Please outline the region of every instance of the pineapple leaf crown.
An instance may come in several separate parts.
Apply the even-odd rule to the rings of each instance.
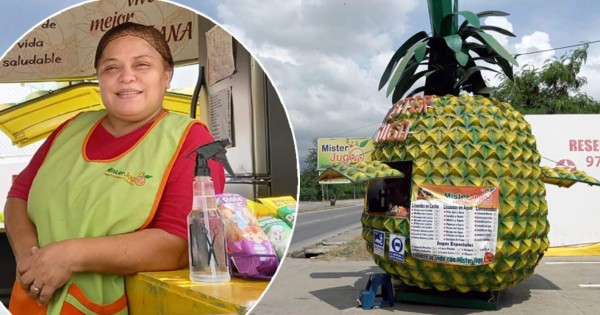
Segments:
[[[431,36],[422,30],[415,34],[402,44],[392,57],[381,78],[379,86],[379,91],[388,83],[386,95],[388,98],[392,93],[392,103],[398,102],[419,79],[425,78],[425,85],[414,89],[406,96],[410,96],[422,92],[427,95],[458,95],[463,91],[469,92],[480,95],[488,96],[494,89],[487,86],[480,71],[484,70],[500,73],[497,69],[479,65],[476,62],[499,66],[502,72],[511,80],[513,79],[512,65],[518,65],[514,57],[487,32],[496,32],[506,36],[515,37],[511,32],[499,27],[481,24],[480,19],[492,16],[507,16],[507,13],[500,11],[484,11],[477,14],[467,11],[458,11],[458,0],[428,0],[429,13],[432,30]],[[458,26],[459,18],[463,19],[462,23]]]

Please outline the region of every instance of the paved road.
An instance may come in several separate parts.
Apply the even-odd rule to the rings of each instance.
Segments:
[[[291,242],[289,253],[293,253],[306,247],[317,243],[326,238],[360,226],[360,218],[363,210],[362,205],[347,205],[330,209],[305,212],[300,212],[297,216],[296,225]]]
[[[367,310],[356,307],[356,299],[365,287],[370,275],[383,272],[371,261],[324,261],[309,259],[286,258],[281,270],[252,314],[393,314],[471,314],[475,313],[506,314],[525,314],[529,315],[540,314],[599,314],[600,306],[600,256],[593,257],[544,257],[534,274],[516,286],[501,292],[498,303],[499,310],[493,311],[398,302],[392,307]]]

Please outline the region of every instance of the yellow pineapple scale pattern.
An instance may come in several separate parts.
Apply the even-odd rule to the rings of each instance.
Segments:
[[[536,143],[529,124],[510,104],[479,96],[466,95],[433,97],[426,113],[417,114],[409,113],[401,114],[391,120],[410,120],[411,132],[405,142],[395,141],[382,141],[376,144],[372,159],[385,162],[396,161],[412,161],[412,201],[416,195],[416,185],[423,184],[465,186],[494,186],[500,189],[500,204],[496,255],[491,263],[478,266],[453,265],[417,260],[410,255],[410,219],[363,213],[361,220],[363,227],[362,235],[376,263],[394,278],[408,285],[417,286],[424,289],[455,290],[459,292],[478,291],[498,291],[515,285],[532,274],[539,259],[549,246],[546,195],[545,185],[541,180],[540,156],[536,149]],[[389,232],[407,236],[405,263],[394,262],[388,258]],[[373,229],[387,232],[385,258],[373,254]]]

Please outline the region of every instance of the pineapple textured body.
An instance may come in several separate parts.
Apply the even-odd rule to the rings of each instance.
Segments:
[[[385,162],[412,161],[411,190],[411,200],[415,200],[417,185],[423,184],[456,186],[497,187],[499,191],[498,230],[495,256],[490,263],[473,266],[447,264],[420,260],[412,257],[410,247],[410,218],[391,217],[366,211],[362,214],[363,236],[376,263],[394,278],[406,284],[426,289],[469,291],[498,291],[515,285],[532,274],[540,258],[549,246],[548,235],[549,228],[544,184],[541,180],[540,158],[530,126],[511,105],[486,97],[463,94],[459,96],[434,96],[429,100],[425,111],[405,111],[388,116],[387,123],[410,121],[409,135],[404,140],[381,140],[375,146],[371,159]],[[387,250],[384,257],[373,254],[373,229],[403,235],[406,239],[406,250],[404,263],[388,259]],[[389,237],[386,237],[386,248],[389,248]]]

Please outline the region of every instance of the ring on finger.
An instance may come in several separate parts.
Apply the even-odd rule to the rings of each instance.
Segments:
[[[35,294],[39,294],[39,293],[41,289],[34,284],[32,284],[31,287],[31,291]]]

